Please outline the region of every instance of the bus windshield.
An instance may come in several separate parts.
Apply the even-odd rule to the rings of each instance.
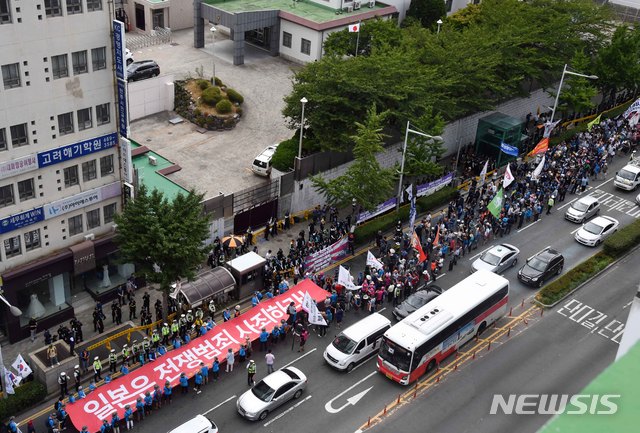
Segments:
[[[384,338],[379,351],[379,356],[385,361],[389,363],[401,371],[408,372],[410,368],[411,357],[412,353],[404,348],[403,348]]]

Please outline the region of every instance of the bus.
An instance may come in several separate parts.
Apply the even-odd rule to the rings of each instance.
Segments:
[[[378,370],[389,378],[403,385],[407,385],[415,381],[424,374],[433,371],[438,364],[477,334],[482,333],[486,328],[505,314],[507,309],[509,286],[508,280],[490,271],[479,270],[437,297],[393,326],[384,334],[378,354],[377,365]]]

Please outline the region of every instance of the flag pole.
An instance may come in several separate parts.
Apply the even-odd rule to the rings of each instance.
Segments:
[[[358,28],[357,37],[356,46],[355,57],[357,57],[359,48],[359,42],[360,28],[361,20],[359,20],[358,23]]]

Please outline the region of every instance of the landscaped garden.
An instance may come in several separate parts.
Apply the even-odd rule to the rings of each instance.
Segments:
[[[175,111],[184,118],[201,127],[210,130],[232,129],[241,118],[243,111],[241,106],[244,101],[243,96],[232,88],[226,86],[217,76],[213,84],[205,79],[189,79],[175,82]]]

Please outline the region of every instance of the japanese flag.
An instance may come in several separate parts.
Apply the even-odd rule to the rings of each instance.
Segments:
[[[354,23],[356,24],[351,24],[349,27],[349,32],[359,32],[360,24],[361,23]]]
[[[511,172],[510,168],[510,164],[508,164],[504,175],[503,182],[503,188],[507,188],[514,180],[514,178]]]

